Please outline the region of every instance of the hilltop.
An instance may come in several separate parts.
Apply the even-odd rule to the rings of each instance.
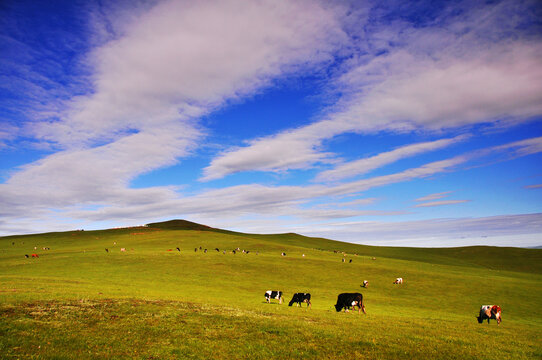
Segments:
[[[495,270],[504,270],[542,273],[541,253],[524,248],[481,246],[475,246],[444,248],[423,248],[401,247],[373,246],[356,244],[316,237],[309,237],[294,233],[272,234],[268,235],[241,233],[212,227],[185,220],[176,219],[167,221],[147,224],[147,228],[166,230],[190,230],[214,232],[239,236],[265,239],[269,241],[277,241],[283,244],[322,250],[327,251],[344,251],[360,255],[390,257],[398,259],[418,261],[440,264],[478,266]]]

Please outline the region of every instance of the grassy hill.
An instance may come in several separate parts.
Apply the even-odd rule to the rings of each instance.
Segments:
[[[144,227],[91,231],[75,231],[0,238],[0,353],[7,358],[202,358],[342,358],[359,357],[373,359],[387,358],[482,359],[533,359],[541,357],[542,314],[535,310],[542,302],[542,249],[475,247],[432,249],[364,246],[292,234],[260,235],[236,233],[180,220],[173,220]],[[333,306],[340,292],[362,292],[368,314],[336,313]],[[474,317],[481,304],[498,303],[503,309],[503,323],[478,324]],[[286,306],[294,292],[311,292],[314,306],[310,309]],[[264,292],[271,289],[285,291],[286,304],[265,303]],[[398,276],[405,278],[404,285],[391,285]],[[359,286],[365,278],[371,283],[368,289]],[[32,253],[37,253],[40,258],[25,258]]]

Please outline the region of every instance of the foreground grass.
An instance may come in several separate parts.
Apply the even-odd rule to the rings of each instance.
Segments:
[[[97,358],[121,358],[162,359],[192,358],[201,359],[218,358],[231,359],[248,358],[252,359],[277,358],[344,358],[361,357],[367,359],[522,359],[539,358],[542,354],[539,342],[541,332],[531,327],[503,326],[498,328],[445,320],[432,324],[419,319],[408,319],[370,315],[362,316],[352,313],[317,313],[297,308],[282,307],[282,312],[251,311],[227,307],[208,307],[191,303],[131,300],[101,300],[69,302],[39,302],[14,305],[1,305],[0,350],[4,358],[40,358],[49,359],[72,358],[82,359]]]
[[[288,234],[266,236],[194,230],[189,231],[143,228],[118,230],[57,233],[0,238],[0,358],[82,359],[87,358],[234,358],[349,358],[353,356],[370,359],[541,359],[542,313],[535,311],[542,302],[542,250],[487,248],[425,249],[376,248]],[[286,293],[287,302],[294,292],[312,292],[313,309],[264,303],[263,293],[269,289],[280,289]],[[338,292],[363,292],[368,315],[336,313],[333,308]],[[497,303],[503,307],[503,324],[478,324],[474,317],[480,304]],[[395,287],[390,283],[397,275],[405,278],[405,285]],[[251,254],[231,253],[236,247],[249,250]],[[364,278],[372,284],[366,290],[359,287]],[[40,253],[38,260],[23,256],[34,252]],[[200,246],[209,250],[206,254],[199,250]],[[343,257],[354,262],[342,263]],[[280,257],[282,250],[289,256]]]

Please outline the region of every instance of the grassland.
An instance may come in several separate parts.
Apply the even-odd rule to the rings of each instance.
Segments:
[[[404,359],[542,359],[542,315],[538,310],[542,304],[542,249],[476,247],[445,249],[425,249],[370,247],[290,234],[256,235],[228,232],[181,222],[174,222],[147,227],[96,231],[76,231],[0,238],[0,354],[1,358],[84,359],[90,358],[195,359],[327,358]],[[309,292],[314,296],[312,309],[265,303],[264,292],[270,289],[284,290],[288,302],[293,292]],[[363,292],[368,314],[336,313],[333,307],[339,292]],[[498,303],[503,309],[503,323],[478,324],[475,316],[481,304]],[[400,287],[391,283],[398,275],[406,280]],[[230,252],[237,248],[249,250],[249,254]],[[360,285],[366,278],[371,286],[364,290]],[[37,259],[23,257],[32,253],[40,254]]]

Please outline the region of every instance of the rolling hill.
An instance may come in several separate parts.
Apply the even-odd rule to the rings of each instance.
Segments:
[[[68,358],[257,358],[342,358],[357,356],[365,358],[529,359],[541,356],[542,315],[534,311],[542,302],[542,249],[475,247],[427,249],[365,246],[292,234],[259,235],[232,232],[182,220],[173,220],[140,227],[91,231],[75,231],[4,237],[0,238],[0,353],[11,357]],[[312,309],[265,303],[264,292],[271,289],[285,291],[286,303],[294,292],[310,292],[313,297]],[[332,305],[340,292],[363,292],[368,314],[336,313]],[[503,324],[478,324],[474,318],[480,306],[487,303],[500,304],[503,309]],[[405,278],[405,285],[391,285],[398,276]],[[359,287],[363,280],[369,280],[370,286],[366,289]],[[25,258],[32,253],[38,254],[40,258]]]

